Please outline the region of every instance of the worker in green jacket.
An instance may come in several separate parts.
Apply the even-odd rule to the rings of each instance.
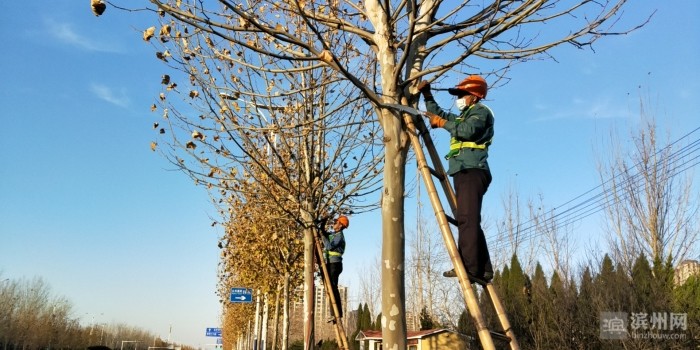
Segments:
[[[325,232],[322,237],[322,241],[324,246],[324,255],[330,282],[330,288],[335,300],[339,313],[338,317],[342,319],[343,313],[342,302],[338,286],[339,277],[343,270],[342,257],[345,250],[346,242],[344,236],[344,230],[349,227],[349,221],[348,217],[344,215],[340,215],[335,221],[333,227],[333,233]],[[337,321],[334,316],[327,321],[335,323]],[[331,307],[331,315],[333,315],[332,304]]]
[[[484,284],[493,279],[493,270],[484,233],[481,226],[481,211],[483,198],[492,180],[488,162],[488,149],[494,135],[494,115],[490,108],[481,102],[487,94],[487,83],[480,75],[471,75],[447,92],[456,97],[455,104],[460,114],[454,114],[444,110],[438,105],[433,97],[429,83],[424,81],[418,83],[418,89],[423,96],[427,111],[426,115],[429,119],[431,127],[445,129],[451,134],[450,149],[446,157],[449,163],[448,174],[453,177],[457,203],[455,218],[458,224],[458,250],[471,281]],[[456,277],[455,269],[442,273],[446,277]]]

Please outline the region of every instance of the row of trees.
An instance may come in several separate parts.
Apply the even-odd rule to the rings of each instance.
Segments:
[[[496,273],[494,283],[500,295],[521,349],[688,349],[700,346],[700,276],[691,277],[681,285],[673,285],[674,269],[669,260],[650,262],[643,254],[634,261],[631,269],[605,255],[598,264],[582,267],[579,273],[573,274],[568,278],[555,271],[548,275],[540,264],[536,262],[533,272],[525,272],[518,257],[514,255],[508,264]],[[429,305],[433,307],[430,311],[425,303],[420,312],[420,329],[447,328],[470,336],[474,347],[478,348],[478,337],[473,321],[466,310],[454,307],[462,302],[453,281],[451,288],[442,285],[439,289],[442,298]],[[357,328],[352,338],[361,330],[378,329],[366,304],[358,306]],[[500,325],[487,295],[480,293],[480,304],[491,329],[498,331]],[[624,333],[605,332],[607,313],[613,313],[625,320]],[[418,308],[418,298],[409,299],[409,310]],[[354,350],[359,348],[358,342],[350,342]],[[457,313],[441,305],[452,305]]]
[[[650,264],[644,255],[640,255],[633,264],[631,271],[606,255],[597,267],[586,267],[577,275],[568,280],[555,271],[548,277],[539,263],[530,275],[523,271],[517,256],[494,277],[494,283],[499,290],[518,341],[523,349],[617,349],[621,348],[644,349],[683,349],[694,348],[700,345],[700,276],[693,277],[680,286],[674,286],[673,281],[674,270],[669,261],[663,262],[657,260]],[[626,325],[620,339],[610,339],[613,333],[606,333],[605,313],[622,312]],[[496,315],[482,295],[482,304],[494,329],[498,329]],[[469,318],[463,317],[457,329],[475,336],[474,328]],[[649,340],[652,332],[659,338]],[[677,315],[674,324],[671,319],[673,314]]]
[[[497,1],[482,3],[432,1],[296,1],[258,0],[236,3],[229,1],[148,0],[160,23],[144,31],[143,39],[153,44],[157,57],[170,67],[161,80],[164,87],[152,109],[162,115],[163,126],[155,125],[161,138],[151,145],[210,191],[222,214],[226,234],[221,241],[222,252],[220,293],[224,302],[229,288],[240,283],[265,292],[285,310],[297,281],[303,281],[305,350],[315,344],[313,327],[314,239],[327,220],[340,213],[358,213],[381,206],[382,224],[381,309],[392,329],[382,329],[386,348],[406,349],[406,273],[404,205],[407,189],[405,178],[409,149],[406,121],[386,104],[418,105],[415,85],[421,80],[452,85],[466,74],[481,73],[494,83],[500,81],[515,64],[544,57],[549,49],[566,44],[583,48],[606,36],[628,32],[635,28],[619,28],[619,19],[626,1],[579,1],[571,3],[540,1]],[[224,310],[224,345],[231,348],[244,323],[229,322],[237,313]],[[252,273],[240,262],[252,258],[259,273]],[[380,200],[367,200],[369,193],[380,193]],[[283,336],[281,347],[287,346]]]
[[[21,280],[2,279],[0,274],[0,350],[36,350],[86,349],[90,346],[103,345],[115,349],[145,349],[151,346],[164,347],[172,346],[150,332],[142,329],[124,324],[82,324],[80,319],[74,315],[75,311],[70,301],[64,297],[52,295],[50,287],[43,279]],[[182,346],[182,350],[192,350],[192,347]]]

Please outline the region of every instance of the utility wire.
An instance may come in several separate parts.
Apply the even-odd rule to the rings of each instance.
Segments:
[[[550,210],[551,216],[543,218],[534,218],[519,224],[513,229],[519,241],[524,241],[545,234],[537,231],[539,227],[562,227],[582,220],[610,206],[617,201],[623,200],[632,195],[626,188],[632,188],[633,194],[637,194],[643,188],[637,184],[646,175],[640,171],[635,174],[627,177],[617,186],[612,194],[606,194],[606,185],[624,174],[619,173],[603,183]],[[668,159],[662,164],[669,164],[674,167],[668,170],[667,178],[672,178],[700,164],[700,139],[695,139],[683,147],[668,154]],[[655,153],[655,157],[664,156],[675,145],[689,137],[700,130],[698,127],[666,146],[660,149]],[[500,249],[510,244],[510,242],[490,240],[489,245],[494,249]],[[639,169],[641,161],[630,169]],[[502,229],[497,237],[502,237],[506,232]],[[658,167],[659,163],[653,165]]]
[[[622,191],[622,195],[618,198],[610,196],[605,197],[605,193],[601,192],[577,205],[578,209],[574,210],[570,208],[561,213],[554,214],[547,218],[541,219],[539,226],[564,226],[581,220],[611,205],[616,201],[622,201],[629,197],[630,193],[624,188],[632,188],[632,192],[636,193],[640,190],[635,190],[638,178],[636,175],[627,180],[627,183],[621,183],[614,193],[616,195]],[[543,232],[537,232],[538,225],[533,219],[515,227],[518,233],[519,241],[530,239],[545,233]],[[700,161],[700,154],[678,165],[670,171],[668,176],[672,177],[697,165]],[[492,244],[495,248],[500,248],[508,243],[497,242]],[[693,151],[697,151],[697,146]]]
[[[562,212],[557,215],[560,221],[563,221],[562,225],[578,221],[598,211],[611,205],[615,200],[614,198],[606,197],[604,192],[600,191],[591,198],[584,200],[584,202],[577,204],[571,208]],[[674,160],[675,168],[669,169],[669,179],[688,169],[696,165],[700,154],[681,163],[675,163],[677,161],[689,155],[687,153],[682,156],[672,156],[679,159]],[[643,174],[639,173],[628,179],[626,184],[623,182],[617,191],[624,191],[622,196],[619,200],[628,198],[629,192],[623,190],[626,187],[638,188],[639,180]],[[698,150],[698,144],[700,144],[700,140],[694,141],[695,147],[692,151],[694,152]],[[638,191],[633,190],[636,194]],[[689,163],[691,164],[686,167]]]

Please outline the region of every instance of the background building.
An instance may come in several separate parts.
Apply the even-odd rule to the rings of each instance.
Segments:
[[[472,339],[466,336],[450,330],[444,329],[432,329],[420,331],[407,331],[407,350],[461,350],[472,349]],[[383,349],[382,342],[382,331],[369,330],[367,331],[361,331],[356,338],[360,343],[360,350],[379,350]]]
[[[335,331],[332,324],[327,321],[332,318],[332,315],[330,301],[327,295],[324,285],[317,285],[315,292],[315,300],[316,298],[315,309],[316,339],[335,339]],[[338,285],[341,298],[341,303],[343,311],[343,319],[342,319],[344,328],[347,333],[348,327],[348,315],[350,314],[347,305],[347,287]]]
[[[324,286],[318,283],[315,287],[315,309],[314,313],[315,321],[315,341],[335,339],[335,331],[331,323],[327,322],[331,317],[330,301],[327,296]],[[290,343],[296,340],[303,339],[303,300],[296,300],[290,307]],[[348,292],[345,286],[339,285],[339,290],[341,297],[341,304],[343,308],[343,325],[349,337],[351,331],[348,327],[352,318],[352,331],[354,331],[356,320],[356,314],[352,310],[348,310],[347,299]],[[299,290],[299,295],[304,294]]]
[[[674,279],[674,285],[678,286],[682,285],[686,282],[689,277],[696,275],[700,275],[700,263],[695,260],[684,260],[675,268]]]
[[[420,319],[418,314],[408,311],[406,311],[406,321],[407,331],[416,331],[420,330]]]

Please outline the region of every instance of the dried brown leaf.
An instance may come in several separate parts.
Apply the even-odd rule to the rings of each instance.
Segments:
[[[166,57],[169,56],[166,50],[165,54],[164,52],[156,52],[156,56],[157,58],[162,60],[166,62],[168,62]]]
[[[93,13],[97,16],[99,16],[103,14],[106,9],[106,4],[101,0],[91,0],[91,8]]]
[[[159,33],[161,42],[165,42],[169,41],[170,38],[171,26],[166,24],[162,26]]]
[[[149,41],[154,35],[155,31],[155,27],[153,26],[144,31],[143,34],[143,40],[145,41]]]
[[[191,133],[192,138],[197,139],[204,140],[204,135],[200,132],[196,130]]]

